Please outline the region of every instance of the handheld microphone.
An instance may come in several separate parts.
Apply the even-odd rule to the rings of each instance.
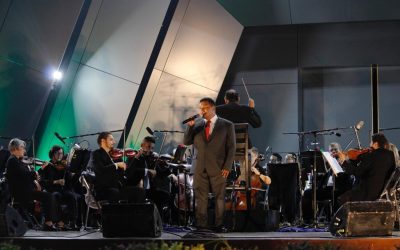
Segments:
[[[147,132],[151,135],[154,135],[154,131],[149,127],[146,127]]]
[[[64,144],[65,144],[64,138],[62,138],[58,132],[56,132],[54,133],[57,138]]]
[[[201,115],[197,114],[195,115],[194,115],[188,118],[181,123],[184,124],[185,124],[199,117]]]

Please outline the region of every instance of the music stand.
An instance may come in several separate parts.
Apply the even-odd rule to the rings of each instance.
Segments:
[[[185,154],[187,147],[187,146],[180,144],[176,149],[172,160],[171,162],[176,164],[180,164],[186,162],[184,159]]]
[[[334,128],[332,129],[314,130],[312,131],[284,133],[282,134],[295,134],[299,136],[303,136],[307,134],[309,134],[313,136],[313,143],[314,147],[313,154],[313,164],[311,170],[312,175],[313,177],[313,181],[312,185],[313,193],[312,205],[313,209],[313,223],[316,228],[317,224],[317,208],[316,193],[317,181],[316,179],[318,171],[317,170],[317,152],[319,151],[317,147],[317,135],[330,135],[334,134],[331,132],[343,129],[345,128]]]

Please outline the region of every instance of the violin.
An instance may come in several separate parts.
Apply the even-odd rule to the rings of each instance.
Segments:
[[[46,162],[36,158],[23,157],[21,161],[22,163],[28,166],[31,172],[35,172],[34,164],[35,165],[42,165],[46,164]],[[39,180],[39,176],[38,175],[36,177],[37,179],[33,181],[35,186],[35,190],[38,191],[42,191],[42,188],[38,180]],[[37,172],[35,173],[37,174]]]
[[[37,158],[27,157],[23,157],[21,160],[21,162],[27,165],[31,165],[30,166],[34,165],[38,166],[42,166],[46,164],[46,161],[41,160]]]
[[[138,151],[131,148],[122,149],[114,148],[109,153],[112,159],[115,160],[122,160],[124,156],[128,158],[132,158],[135,157],[138,152]]]
[[[371,148],[364,148],[362,149],[350,149],[347,151],[341,152],[343,153],[351,160],[358,160],[359,157],[363,154],[369,153],[372,152],[373,149]]]
[[[67,160],[65,159],[61,160],[59,160],[53,163],[51,162],[49,162],[49,166],[50,165],[54,166],[57,170],[62,171],[60,170],[65,170],[67,166]]]

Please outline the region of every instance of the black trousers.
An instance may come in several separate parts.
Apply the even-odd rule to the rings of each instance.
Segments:
[[[53,192],[58,204],[66,204],[68,208],[68,217],[67,219],[71,222],[75,223],[77,219],[78,215],[78,210],[79,206],[78,205],[79,195],[71,191],[63,191],[59,192]],[[58,214],[61,214],[61,208],[59,205],[58,209],[59,208]]]
[[[21,203],[22,206],[28,209],[35,199],[36,200],[41,202],[41,204],[45,219],[45,221],[50,221],[55,222],[59,221],[60,217],[58,211],[60,210],[58,209],[59,205],[57,201],[56,196],[51,193],[50,193],[43,191],[33,191],[22,197],[15,197],[16,201]]]

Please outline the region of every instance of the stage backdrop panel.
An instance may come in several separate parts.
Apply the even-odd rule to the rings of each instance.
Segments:
[[[35,1],[23,0],[1,0],[0,5],[0,106],[0,115],[2,122],[0,129],[0,135],[9,137],[32,138],[35,132],[44,109],[47,98],[53,86],[52,72],[59,67],[64,56],[64,52],[70,42],[72,32],[76,26],[77,19],[81,12],[81,8],[86,1],[82,0],[39,0]],[[1,141],[0,145],[6,146],[7,141]]]
[[[149,134],[145,130],[146,126],[158,130],[175,130],[184,131],[185,126],[181,124],[182,120],[197,113],[200,98],[207,96],[216,98],[234,53],[243,28],[217,1],[209,0],[193,0],[189,1],[179,1],[177,8],[155,66],[154,70],[143,97],[128,137],[127,144],[138,148],[143,137]],[[171,153],[172,149],[182,142],[183,134],[168,134],[166,145],[163,152]],[[161,136],[156,145],[156,150],[161,146]]]
[[[46,158],[46,153],[51,146],[60,143],[54,136],[54,132],[58,132],[62,136],[67,136],[113,130],[123,129],[140,85],[168,8],[171,1],[145,0],[122,0],[118,1],[106,0],[93,0],[73,55],[73,59],[64,82],[46,126],[47,133],[43,136],[39,149],[39,156]],[[68,150],[73,143],[86,139],[85,146],[89,143],[91,150],[98,147],[96,142],[97,136],[91,136],[82,139],[70,140],[64,148]],[[116,141],[120,140],[122,133],[114,134]]]

